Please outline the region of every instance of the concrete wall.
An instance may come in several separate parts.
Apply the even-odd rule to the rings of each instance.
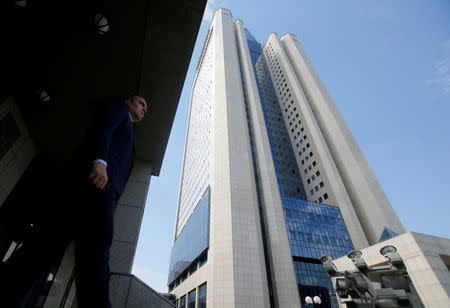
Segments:
[[[154,290],[133,275],[125,274],[114,274],[111,275],[110,286],[111,295],[110,296],[112,307],[123,308],[143,308],[147,307],[156,308],[173,308],[174,305],[160,296],[159,293]]]

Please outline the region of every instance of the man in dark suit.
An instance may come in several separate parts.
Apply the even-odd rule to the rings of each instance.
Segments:
[[[75,274],[77,290],[77,296],[79,307],[110,307],[109,298],[109,251],[112,243],[113,233],[113,213],[115,204],[123,192],[133,166],[134,156],[134,133],[132,123],[140,121],[147,111],[147,105],[145,99],[139,96],[134,96],[123,99],[119,99],[108,103],[95,118],[87,137],[88,141],[85,148],[87,163],[91,165],[88,176],[88,187],[84,187],[86,193],[85,202],[83,206],[85,210],[77,211],[84,216],[76,220],[84,226],[76,234]]]
[[[64,251],[71,240],[75,238],[75,276],[78,304],[79,308],[92,307],[107,308],[111,307],[109,299],[109,252],[111,247],[114,227],[113,222],[114,207],[123,192],[133,167],[134,155],[134,132],[132,123],[140,121],[147,111],[147,104],[144,98],[136,95],[123,99],[119,98],[111,100],[96,114],[88,131],[81,155],[75,158],[60,185],[49,188],[62,195],[63,210],[49,211],[49,223],[42,224],[13,256],[0,269],[0,307],[15,307],[20,305],[21,299],[30,288],[41,272],[46,272]],[[45,177],[49,177],[52,173],[48,171]]]

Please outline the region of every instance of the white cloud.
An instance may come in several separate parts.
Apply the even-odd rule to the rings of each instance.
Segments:
[[[445,94],[450,94],[450,40],[448,40],[443,43],[443,55],[440,59],[435,66],[435,78],[426,81],[428,85],[432,86],[436,86],[442,89]]]

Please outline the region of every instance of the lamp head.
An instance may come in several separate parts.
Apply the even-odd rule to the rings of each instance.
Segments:
[[[313,304],[313,298],[309,297],[311,296],[306,296],[305,298],[305,302],[308,304]]]
[[[401,257],[397,251],[396,247],[395,247],[392,245],[388,245],[383,247],[380,249],[380,254],[387,258],[389,262],[390,263],[394,266],[399,267],[403,267],[404,265]]]
[[[313,300],[315,304],[321,304],[321,298],[318,296],[314,296]]]
[[[319,260],[323,265],[326,262],[330,262],[334,259],[333,258],[331,255],[327,254],[323,255],[319,258]]]
[[[362,252],[358,250],[354,250],[350,252],[347,255],[347,257],[353,261],[356,259],[358,259],[362,257]]]
[[[338,272],[333,262],[332,261],[333,259],[331,255],[323,255],[319,259],[323,266],[323,267],[330,277],[335,277]]]
[[[392,245],[389,245],[385,246],[380,249],[380,252],[383,256],[388,257],[386,256],[390,253],[396,253],[397,251],[396,247]]]
[[[367,269],[368,267],[366,263],[362,257],[362,252],[358,250],[353,250],[347,254],[347,257],[352,260],[352,261],[358,270],[363,271]]]

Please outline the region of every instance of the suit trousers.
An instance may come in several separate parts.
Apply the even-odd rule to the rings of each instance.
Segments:
[[[75,277],[77,293],[77,297],[79,308],[90,307],[100,307],[110,308],[111,306],[109,299],[109,280],[110,276],[109,261],[114,228],[114,221],[113,217],[117,196],[115,192],[107,188],[104,190],[98,190],[91,187],[87,187],[86,202],[82,202],[82,211],[77,211],[79,216],[77,220],[80,225],[76,227],[75,258]]]

